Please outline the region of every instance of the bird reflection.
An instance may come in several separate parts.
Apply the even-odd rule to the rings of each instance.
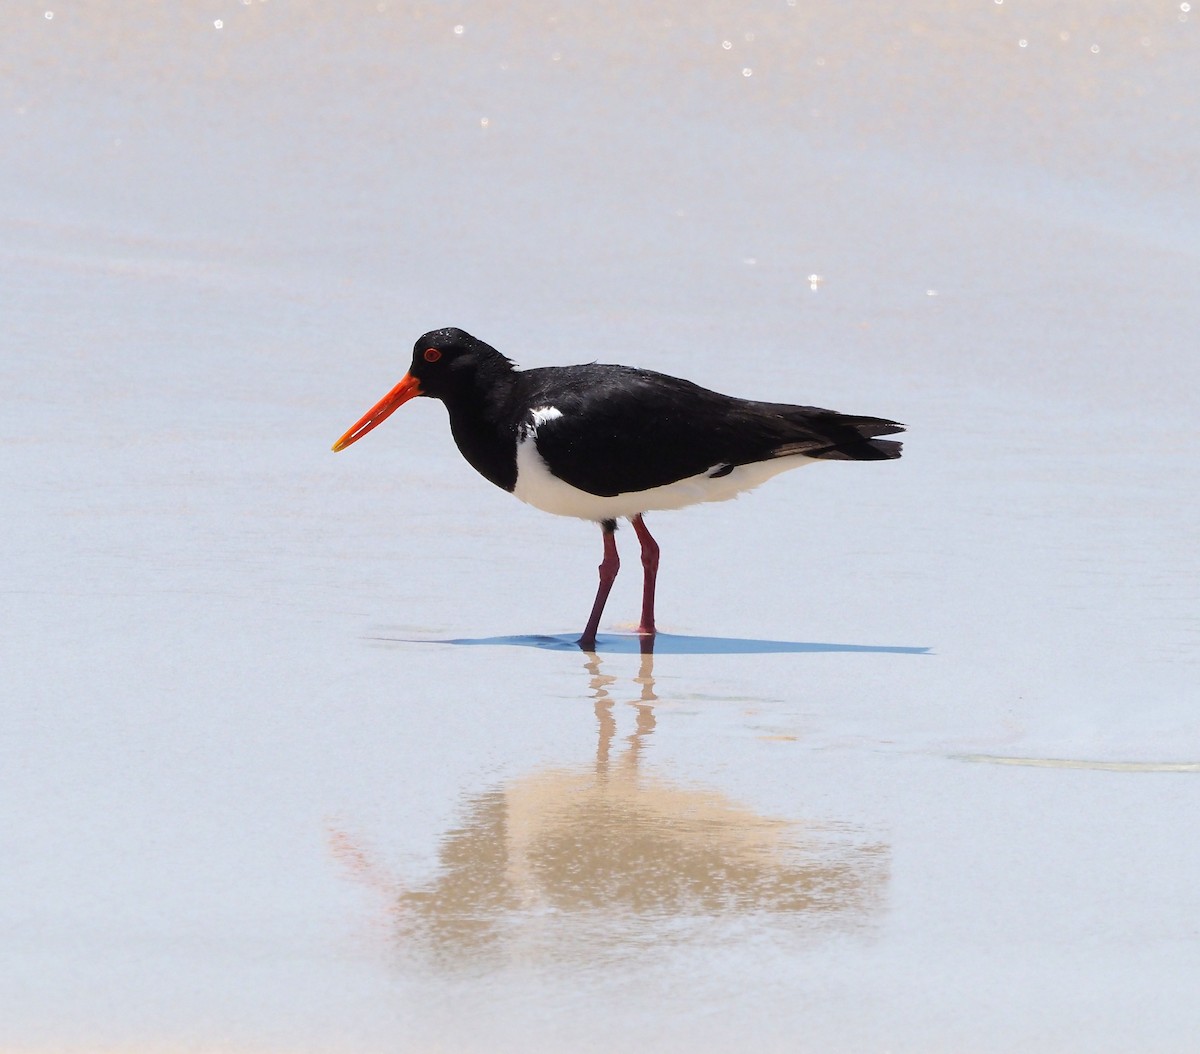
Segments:
[[[862,930],[881,909],[888,876],[889,848],[850,824],[824,822],[795,823],[761,816],[717,791],[674,781],[648,767],[645,757],[656,723],[653,654],[643,651],[632,697],[634,728],[624,739],[618,736],[617,678],[603,670],[601,656],[589,653],[585,662],[599,730],[595,761],[587,766],[546,768],[471,798],[462,824],[442,837],[439,875],[413,888],[387,869],[365,843],[341,830],[332,832],[333,851],[356,878],[383,894],[396,941],[404,951],[424,953],[448,965],[482,964],[491,960],[533,957],[599,959],[642,952],[651,943],[681,941],[719,924],[789,927],[808,934]]]

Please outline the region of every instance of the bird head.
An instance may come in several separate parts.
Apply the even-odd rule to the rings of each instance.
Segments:
[[[481,371],[498,364],[504,369],[511,369],[511,363],[494,348],[460,329],[451,327],[427,332],[416,341],[408,376],[417,379],[420,385],[420,394],[443,399],[461,389],[472,385],[477,374]]]
[[[334,444],[333,451],[339,451],[355,442],[377,426],[407,401],[418,396],[427,396],[443,400],[473,383],[481,367],[498,363],[505,369],[511,369],[511,362],[490,346],[460,329],[451,327],[428,332],[416,341],[409,370],[396,386],[390,391]]]

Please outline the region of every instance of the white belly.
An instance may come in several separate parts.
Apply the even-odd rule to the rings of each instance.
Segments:
[[[698,503],[729,500],[785,471],[812,463],[815,459],[802,455],[794,455],[737,467],[725,475],[713,478],[706,472],[669,484],[641,491],[608,496],[594,495],[576,488],[554,476],[536,449],[535,432],[531,431],[520,439],[517,449],[517,480],[513,492],[517,498],[546,512],[595,521],[630,517],[649,511],[678,509]]]

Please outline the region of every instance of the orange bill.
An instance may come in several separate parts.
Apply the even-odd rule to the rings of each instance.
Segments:
[[[343,435],[333,446],[332,450],[336,453],[355,442],[382,422],[403,404],[413,398],[422,394],[418,380],[407,373],[404,378]]]

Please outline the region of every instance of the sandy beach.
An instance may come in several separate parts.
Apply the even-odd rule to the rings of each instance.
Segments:
[[[206,1052],[900,1052],[1187,1054],[1200,1036],[1200,601],[1197,432],[1200,241],[1200,13],[1184,3],[707,4],[588,6],[257,0],[52,4],[8,11],[0,46],[0,255],[4,269],[0,674],[0,1048],[19,1054]],[[727,393],[890,417],[909,426],[901,461],[815,464],[732,501],[647,517],[662,547],[656,650],[640,650],[634,531],[617,532],[624,560],[593,655],[574,647],[595,588],[600,531],[526,507],[476,475],[454,448],[442,406],[419,399],[336,457],[330,444],[405,373],[417,335],[441,325],[466,328],[526,367],[597,361],[655,368]]]

